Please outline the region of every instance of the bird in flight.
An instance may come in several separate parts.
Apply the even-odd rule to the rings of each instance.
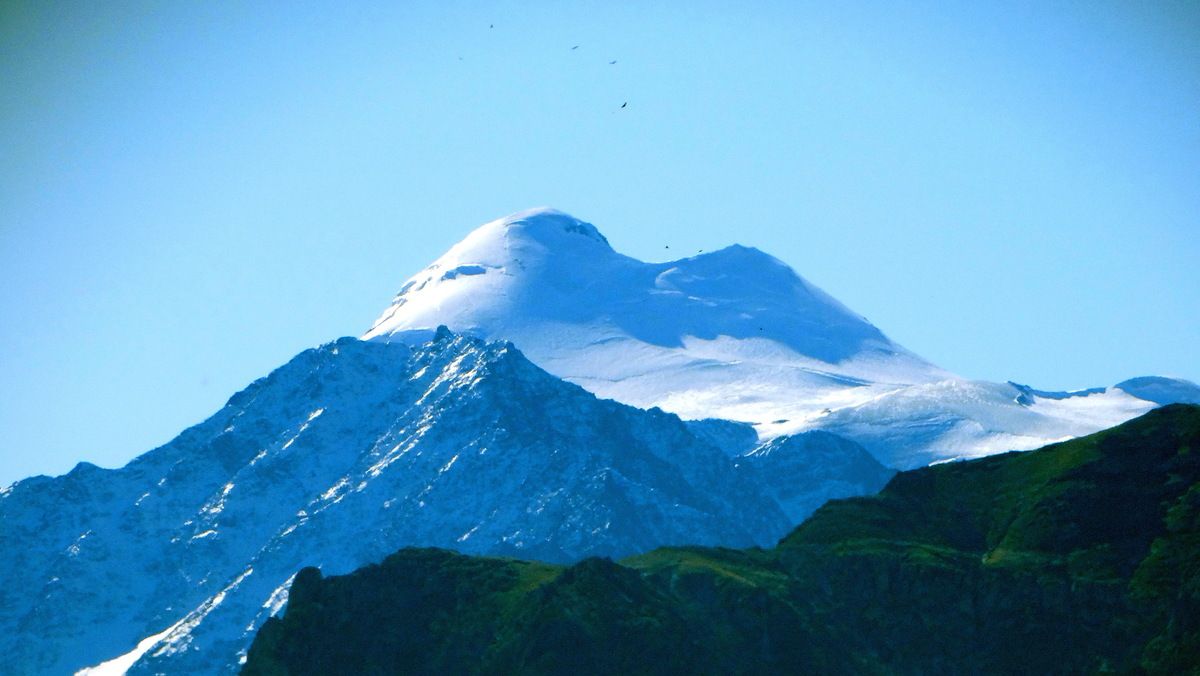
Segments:
[[[571,47],[571,50],[577,50],[579,47],[579,45],[574,45],[576,46]]]
[[[617,63],[617,60],[613,60],[609,62],[609,65],[613,65]]]
[[[623,109],[626,108],[627,104],[627,102],[625,102],[619,107]]]

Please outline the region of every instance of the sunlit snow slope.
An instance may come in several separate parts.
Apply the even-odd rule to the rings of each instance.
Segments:
[[[753,423],[763,438],[810,429],[830,429],[858,440],[885,463],[905,469],[937,460],[1028,448],[1112,426],[1163,403],[1119,387],[1070,397],[1013,385],[966,380],[946,372],[888,339],[880,330],[768,254],[739,245],[666,263],[645,263],[616,252],[594,226],[559,211],[544,208],[522,212],[484,224],[407,282],[364,338],[408,342],[426,339],[437,325],[487,338],[511,340],[538,365],[599,395],[641,407],[657,406],[687,418],[722,418]],[[1179,402],[1179,392],[1200,393],[1192,383],[1168,380],[1169,386],[1140,387]]]

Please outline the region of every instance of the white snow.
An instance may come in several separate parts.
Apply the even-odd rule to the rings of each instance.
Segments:
[[[326,501],[333,500],[338,497],[345,487],[349,485],[349,478],[343,476],[332,486],[320,495],[320,500]]]
[[[133,650],[105,662],[75,672],[75,676],[122,676],[144,655],[159,645],[164,644],[160,651],[170,649],[172,643],[183,640],[190,629],[197,625],[201,619],[219,605],[224,600],[226,593],[242,582],[254,570],[248,569],[228,586],[206,602],[199,608],[162,631],[142,639]]]
[[[208,615],[223,603],[229,593],[237,588],[248,577],[255,571],[252,567],[246,569],[224,588],[199,606],[174,625],[157,641],[152,643],[142,654],[154,649],[152,654],[158,656],[176,654],[186,649],[191,642],[191,633],[204,619]]]
[[[718,417],[759,423],[764,437],[789,431],[772,427],[772,420],[804,421],[827,408],[854,404],[905,385],[940,380],[951,375],[895,344],[865,320],[767,254],[741,246],[666,263],[644,263],[615,252],[595,228],[555,209],[534,209],[484,224],[419,274],[412,277],[364,339],[415,341],[426,339],[438,325],[486,338],[512,340],[534,363],[603,397],[645,408],[658,406],[687,418]],[[482,269],[483,274],[447,276],[442,270]],[[459,364],[452,364],[439,377],[454,378]]]
[[[1082,428],[1087,429],[1108,426],[1112,420],[1123,420],[1135,417],[1155,408],[1155,404],[1135,397],[1120,389],[1110,388],[1103,392],[1082,396],[1059,399],[1037,397],[1029,409],[1046,417],[1072,420]]]
[[[202,513],[209,516],[215,516],[220,514],[225,508],[227,497],[234,487],[234,483],[229,483],[224,485],[220,494],[208,502],[201,510]]]
[[[275,616],[279,614],[287,603],[290,587],[296,574],[292,574],[284,583],[280,585],[273,591],[264,604],[263,608],[268,610],[270,616]]]
[[[945,371],[889,340],[880,330],[774,258],[756,249],[738,246],[664,263],[645,263],[616,252],[594,226],[554,209],[540,207],[481,225],[424,270],[411,277],[363,339],[417,343],[427,339],[439,325],[484,338],[510,340],[539,366],[600,396],[644,408],[656,406],[689,419],[721,418],[752,423],[762,440],[809,429],[831,429],[861,441],[886,462],[907,468],[945,457],[970,457],[1030,447],[1116,425],[1154,406],[1112,387],[1101,395],[1055,399],[1039,398],[1030,406],[1021,405],[1011,385],[968,380]],[[442,371],[429,389],[430,397],[442,381],[461,378],[457,362]]]
[[[145,654],[179,626],[182,620],[160,632],[147,637],[141,640],[134,649],[122,655],[89,668],[85,668],[75,672],[75,676],[122,676]]]

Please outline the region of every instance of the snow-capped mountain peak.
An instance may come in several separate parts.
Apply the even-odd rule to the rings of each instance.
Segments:
[[[231,671],[254,630],[283,606],[294,571],[311,564],[333,573],[349,571],[407,544],[562,561],[593,554],[618,556],[667,544],[768,544],[827,499],[875,491],[897,467],[1032,446],[1106,427],[1170,400],[1200,401],[1200,388],[1186,381],[1138,377],[1111,388],[1058,392],[954,378],[891,342],[880,331],[766,253],[742,245],[666,263],[644,263],[615,252],[595,227],[560,212],[539,208],[485,224],[410,281],[365,340],[345,338],[301,354],[232,397],[215,415],[116,471],[82,463],[64,477],[34,477],[0,490],[0,549],[9,554],[9,566],[0,568],[0,646],[13,673],[68,673],[87,666],[99,673],[215,673]]]
[[[717,251],[665,263],[645,263],[617,253],[595,226],[550,207],[519,212],[482,225],[402,286],[392,305],[375,323],[365,338],[422,335],[440,324],[495,339],[504,328],[548,322],[613,328],[637,340],[662,347],[680,347],[688,336],[712,340],[718,336],[776,341],[800,356],[835,364],[866,350],[886,354],[899,351],[877,328],[804,279],[779,260],[755,248],[735,244]]]
[[[600,396],[645,408],[656,406],[689,419],[717,418],[751,423],[762,440],[814,429],[828,429],[858,441],[886,465],[908,468],[943,459],[1030,448],[1114,425],[1167,401],[1186,401],[1196,385],[1161,379],[1134,379],[1112,388],[1095,388],[1066,397],[1028,387],[968,380],[945,371],[893,342],[879,329],[772,256],[741,244],[669,262],[647,263],[616,252],[594,226],[560,211],[541,207],[484,224],[410,280],[363,338],[411,343],[426,340],[438,325],[483,338],[510,340],[537,365]]]
[[[559,210],[548,207],[540,207],[515,213],[480,226],[452,248],[429,268],[447,271],[455,265],[475,263],[500,267],[522,263],[533,264],[547,257],[560,257],[578,260],[593,257],[611,256],[615,254],[607,240],[596,227]]]
[[[256,627],[284,604],[290,576],[308,564],[332,573],[348,572],[405,545],[438,546],[462,551],[568,561],[591,555],[622,556],[669,544],[767,545],[793,526],[758,467],[740,466],[733,456],[749,449],[720,448],[714,440],[741,436],[731,422],[692,426],[661,410],[640,410],[601,398],[543,372],[510,343],[485,341],[436,328],[432,340],[415,346],[343,339],[303,353],[237,394],[216,414],[121,469],[109,470],[84,463],[65,476],[27,478],[0,494],[0,546],[11,561],[0,572],[0,646],[13,673],[70,673],[83,667],[139,673],[219,673],[233,670]],[[807,484],[798,500],[853,495],[878,489],[887,477],[842,464],[848,470]],[[854,455],[829,442],[827,452]]]
[[[511,340],[538,365],[599,395],[642,407],[657,406],[689,418],[717,417],[758,423],[766,435],[785,432],[823,409],[859,400],[874,386],[930,382],[950,375],[889,340],[882,332],[772,256],[754,248],[738,245],[669,262],[647,263],[616,252],[595,226],[560,211],[545,208],[521,212],[482,225],[402,286],[400,293],[363,338],[385,341],[421,342],[439,325],[483,338]],[[848,387],[858,390],[848,399],[842,396]]]
[[[501,310],[507,313],[514,309],[513,302],[529,283],[540,284],[549,279],[580,276],[591,268],[620,257],[595,227],[555,209],[538,207],[483,224],[404,284],[388,309],[375,323],[366,337],[404,333],[411,337],[416,331],[422,340],[436,326],[446,324],[455,329],[480,333],[466,310],[468,305],[476,314],[492,310],[484,319],[494,320]]]

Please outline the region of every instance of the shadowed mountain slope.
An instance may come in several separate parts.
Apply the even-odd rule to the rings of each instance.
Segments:
[[[10,674],[68,673],[103,663],[131,666],[132,673],[209,673],[234,670],[261,622],[284,606],[292,574],[310,564],[332,574],[349,572],[405,546],[437,546],[470,553],[538,558],[566,563],[588,556],[625,556],[669,544],[697,542],[738,546],[773,543],[795,524],[773,496],[790,481],[809,511],[826,498],[878,490],[892,473],[879,465],[837,461],[865,457],[863,448],[835,437],[810,446],[768,476],[739,465],[748,432],[735,424],[712,421],[692,426],[661,410],[642,410],[599,398],[536,367],[509,343],[484,341],[441,331],[419,346],[343,339],[303,353],[239,393],[209,419],[118,470],[82,464],[64,477],[32,477],[0,491],[0,548],[8,558],[0,573],[0,642]]]

